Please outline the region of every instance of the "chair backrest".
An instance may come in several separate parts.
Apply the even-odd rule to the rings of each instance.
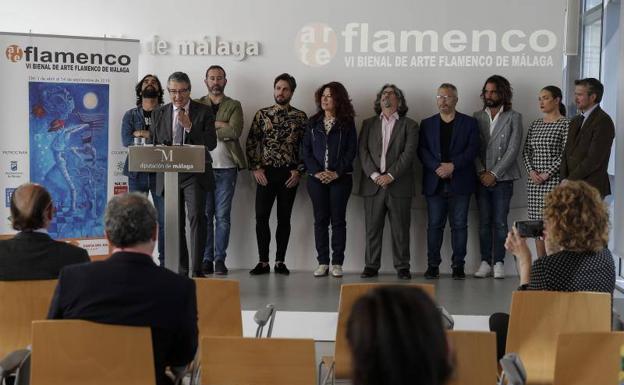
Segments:
[[[35,281],[0,281],[0,358],[12,351],[24,348],[31,344],[31,322],[35,320],[46,320],[51,300],[58,280],[37,280]]]
[[[316,385],[316,378],[315,347],[313,339],[289,339],[275,338],[265,339],[234,337],[203,337],[200,344],[201,350],[201,385],[296,385]]]
[[[618,377],[621,366],[621,354],[624,347],[624,332],[590,332],[586,333],[570,333],[560,334],[558,339],[554,379],[553,385],[580,385],[613,384],[621,383]]]
[[[113,384],[146,385],[155,384],[155,372],[150,328],[146,327],[137,327],[101,324],[78,320],[50,320],[33,322],[32,327],[33,336],[30,385],[108,385]]]
[[[359,284],[343,284],[341,288],[338,313],[338,321],[336,333],[334,359],[335,367],[335,376],[339,379],[347,379],[351,377],[351,355],[346,336],[346,330],[352,307],[357,299],[371,290],[377,287],[392,285],[383,283],[361,283]],[[410,286],[418,287],[435,299],[435,287],[430,284],[407,284]]]
[[[459,331],[448,331],[447,334],[455,359],[455,366],[454,373],[449,385],[472,385],[495,384],[497,377],[496,346],[496,338],[495,333],[491,332]]]
[[[224,336],[243,337],[239,281],[235,280],[217,279],[209,279],[201,278],[196,280],[195,278],[198,314],[198,321],[199,337],[212,336]]]
[[[608,293],[517,291],[512,294],[510,318],[505,351],[518,353],[526,369],[528,383],[552,383],[554,375],[554,367],[557,339],[559,334],[568,332],[609,332],[611,325],[611,297]]]

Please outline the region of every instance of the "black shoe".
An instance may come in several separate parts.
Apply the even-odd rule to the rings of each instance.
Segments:
[[[214,273],[217,275],[226,275],[228,274],[228,270],[224,262],[225,261],[216,261],[215,264],[214,269]]]
[[[197,272],[193,272],[192,277],[195,278],[207,278],[205,274],[201,271],[195,271]]]
[[[438,279],[439,277],[439,267],[436,266],[436,267],[429,265],[425,273],[424,272],[424,277],[427,279]]]
[[[266,274],[270,273],[270,267],[268,263],[259,262],[250,272],[251,275],[259,275]]]
[[[289,275],[290,273],[289,269],[286,267],[285,263],[281,262],[280,263],[276,263],[274,267],[274,271],[276,274]]]
[[[404,280],[410,280],[412,277],[410,272],[408,268],[398,269],[397,276],[398,278]]]
[[[464,268],[463,266],[459,267],[456,267],[452,268],[452,278],[455,280],[463,280],[465,279],[465,275]]]
[[[214,265],[212,261],[203,261],[202,264],[201,269],[202,267],[202,271],[205,275],[209,275],[214,273]]]
[[[372,268],[366,267],[365,267],[363,271],[360,276],[362,278],[370,278],[374,277],[378,275],[378,271]]]

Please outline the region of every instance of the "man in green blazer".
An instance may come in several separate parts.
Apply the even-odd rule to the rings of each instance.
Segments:
[[[207,239],[202,266],[203,274],[214,274],[223,275],[227,274],[228,270],[225,264],[226,252],[229,242],[230,224],[230,214],[236,183],[238,170],[246,168],[247,164],[239,140],[243,127],[243,112],[240,102],[224,95],[224,89],[227,83],[226,72],[221,66],[213,65],[208,68],[204,82],[208,90],[208,94],[197,101],[211,107],[216,117],[215,126],[217,137],[217,147],[210,152],[215,181],[215,189],[207,193],[206,213],[207,219]]]

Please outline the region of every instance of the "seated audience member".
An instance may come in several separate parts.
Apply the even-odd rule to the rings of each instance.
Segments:
[[[114,248],[113,253],[107,260],[72,266],[62,269],[48,315],[49,319],[80,319],[109,324],[151,327],[157,385],[173,384],[164,372],[167,366],[175,367],[184,366],[193,360],[196,351],[198,334],[195,286],[194,281],[157,266],[151,259],[158,233],[157,213],[153,205],[142,195],[137,192],[114,197],[108,204],[105,215],[105,227],[106,237]]]
[[[532,263],[532,256],[525,238],[521,237],[515,227],[509,232],[505,245],[506,249],[515,255],[517,262],[520,279],[520,290],[562,291],[567,292],[581,291],[602,292],[612,294],[615,287],[615,267],[612,255],[606,246],[608,242],[609,220],[607,209],[602,200],[599,191],[584,181],[569,181],[556,187],[546,196],[544,204],[544,230],[543,234],[547,255],[538,259]],[[497,332],[497,347],[499,358],[504,354],[509,314],[495,313],[490,318],[490,330]]]
[[[35,280],[56,279],[62,267],[73,264],[88,262],[89,258],[87,251],[79,247],[63,242],[53,240],[48,234],[46,230],[52,220],[54,213],[54,206],[50,195],[45,188],[37,184],[26,183],[20,186],[15,190],[10,200],[11,223],[13,228],[19,232],[12,238],[8,240],[0,241],[0,280],[6,281],[21,280]]]
[[[442,385],[447,383],[452,373],[452,364],[451,355],[440,313],[433,301],[423,290],[413,287],[388,286],[375,289],[357,300],[353,307],[347,327],[347,338],[352,354],[353,376],[353,385],[371,385],[375,384],[394,385],[412,384],[429,385]]]
[[[544,238],[547,255],[538,259],[531,265],[532,257],[525,238],[520,237],[516,228],[509,233],[505,245],[506,249],[516,256],[520,278],[520,290],[577,291],[589,291],[613,293],[615,282],[615,268],[612,255],[606,247],[608,242],[609,220],[607,209],[603,203],[599,192],[584,181],[569,181],[557,187],[546,196],[544,206]]]

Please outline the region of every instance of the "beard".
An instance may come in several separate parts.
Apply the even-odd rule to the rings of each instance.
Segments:
[[[291,97],[287,98],[283,97],[274,97],[276,104],[283,106],[288,105],[291,99]]]
[[[502,101],[500,100],[496,100],[485,98],[484,101],[485,106],[488,107],[492,108],[499,107],[502,103]]]
[[[224,87],[222,87],[218,85],[215,85],[210,88],[210,93],[214,95],[219,95],[223,93]]]
[[[382,99],[381,103],[382,107],[387,108],[393,107],[392,106],[392,102],[388,99]]]
[[[145,98],[157,98],[159,95],[159,91],[154,87],[150,85],[149,84],[142,92],[142,96]]]

